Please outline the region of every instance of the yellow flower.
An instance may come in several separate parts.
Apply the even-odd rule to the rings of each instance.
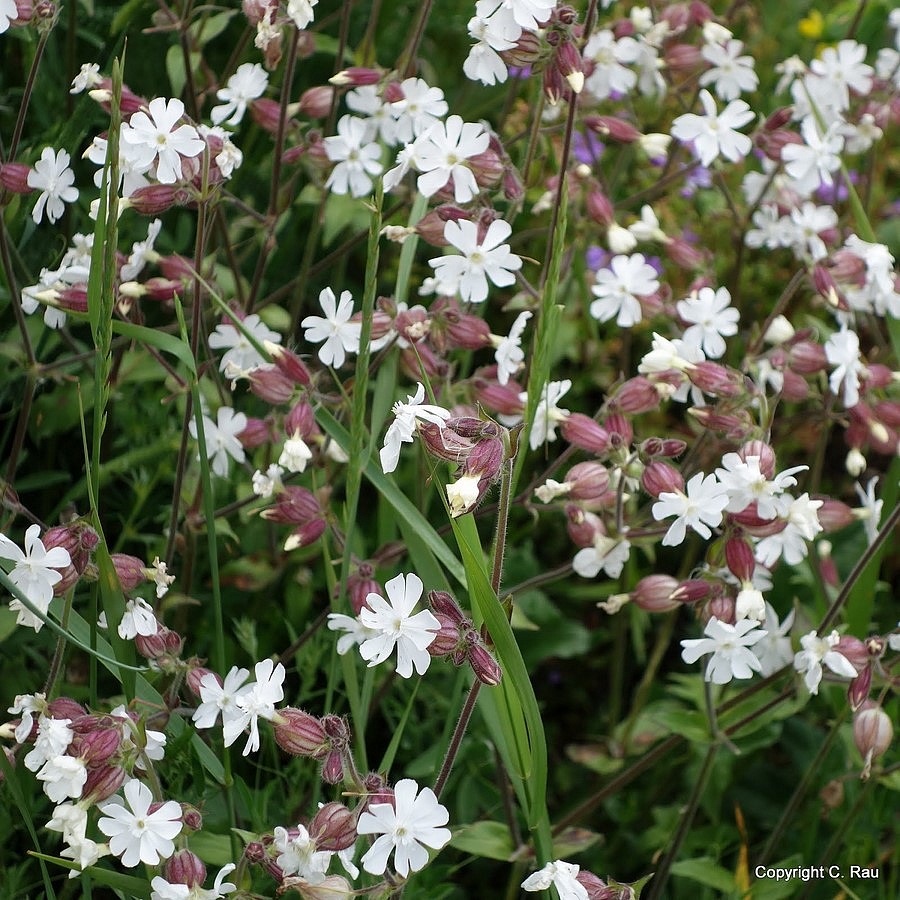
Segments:
[[[806,18],[802,19],[798,24],[798,31],[804,37],[810,39],[818,39],[822,37],[824,30],[824,19],[821,13],[817,10],[813,9]]]

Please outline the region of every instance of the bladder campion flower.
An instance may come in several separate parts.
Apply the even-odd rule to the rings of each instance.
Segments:
[[[157,180],[163,184],[173,184],[181,178],[181,156],[191,158],[199,155],[206,146],[194,126],[186,124],[174,127],[184,114],[184,105],[180,99],[155,98],[148,104],[149,114],[140,110],[133,114],[127,125],[123,125],[121,135],[123,142],[130,145],[139,164],[148,164],[157,161]]]
[[[74,186],[74,172],[69,168],[70,156],[66,150],[55,151],[49,147],[44,147],[41,157],[27,174],[27,186],[41,191],[32,213],[33,221],[39,225],[45,212],[50,223],[55,223],[63,214],[65,210],[64,204],[74,202],[79,197],[79,191]]]
[[[703,655],[712,654],[705,671],[704,680],[723,685],[734,679],[749,679],[753,672],[761,670],[761,662],[749,648],[765,637],[767,632],[757,628],[758,622],[753,619],[742,619],[731,625],[712,617],[707,624],[704,633],[707,637],[700,639],[682,640],[682,657],[686,663],[694,663]]]

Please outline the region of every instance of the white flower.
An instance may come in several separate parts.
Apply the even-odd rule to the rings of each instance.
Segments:
[[[663,546],[678,546],[685,540],[686,526],[689,526],[704,538],[709,539],[712,534],[710,526],[717,527],[721,522],[723,512],[728,504],[728,498],[725,487],[717,481],[715,474],[705,475],[699,471],[686,484],[686,493],[680,491],[660,493],[658,501],[653,504],[652,511],[653,518],[658,521],[673,515],[677,517],[670,527],[662,541]]]
[[[254,495],[265,498],[269,498],[274,494],[282,491],[284,486],[282,480],[283,470],[280,464],[272,464],[268,466],[266,471],[256,470],[252,477],[252,488]],[[284,452],[281,457],[284,458]]]
[[[783,235],[786,242],[801,259],[809,259],[815,262],[827,257],[827,249],[820,233],[836,227],[838,223],[837,212],[831,206],[817,206],[810,202],[805,202],[800,206],[791,210],[789,220],[783,223],[784,227]]]
[[[598,100],[603,100],[609,97],[611,93],[628,94],[637,84],[637,74],[626,66],[637,61],[639,54],[639,43],[632,37],[626,36],[617,40],[613,32],[606,28],[593,33],[585,45],[583,53],[584,59],[592,61],[595,67],[585,82],[585,88]]]
[[[302,824],[297,826],[298,834],[292,838],[287,830],[278,826],[274,830],[274,845],[279,853],[275,861],[286,875],[297,875],[310,884],[317,885],[324,881],[332,854],[327,851],[317,851],[315,840],[310,836],[308,831]]]
[[[159,234],[162,226],[162,221],[158,219],[153,219],[148,228],[148,236],[145,241],[133,242],[132,251],[127,261],[120,269],[120,279],[125,282],[135,280],[140,274],[148,261],[152,262],[158,259],[158,255],[154,250],[155,241]],[[92,234],[89,247],[93,245],[93,236]]]
[[[864,62],[867,50],[866,45],[850,40],[842,40],[834,47],[827,47],[823,50],[820,58],[812,61],[810,65],[811,71],[826,83],[828,93],[836,96],[837,105],[842,110],[849,106],[849,93],[851,89],[864,96],[871,91],[873,69]]]
[[[832,334],[824,346],[826,357],[829,363],[835,367],[829,377],[829,386],[836,396],[843,385],[842,397],[844,406],[848,408],[855,406],[859,401],[860,374],[866,369],[860,359],[858,335],[844,325],[839,332]]]
[[[478,42],[470,49],[469,54],[463,65],[464,75],[473,80],[478,80],[487,85],[505,82],[508,76],[507,67],[497,51],[513,49],[522,33],[522,27],[517,24],[511,11],[502,6],[497,6],[496,0],[478,0],[475,7],[475,16],[469,20],[467,27],[469,35]]]
[[[589,896],[587,889],[576,879],[581,867],[561,860],[557,860],[547,864],[542,868],[525,879],[522,883],[521,888],[528,892],[534,892],[546,890],[554,886],[561,900],[588,900]]]
[[[9,574],[9,579],[42,613],[46,614],[53,595],[53,588],[63,578],[58,570],[71,565],[69,552],[60,546],[47,550],[40,538],[40,525],[34,524],[27,529],[24,540],[25,552],[7,538],[0,536],[0,558],[14,562],[15,566]],[[9,602],[10,609],[18,612],[17,623],[30,627],[39,632],[43,626],[43,621],[26,608],[20,601],[14,599]]]
[[[244,333],[248,332],[261,346],[265,341],[280,345],[281,336],[267,327],[256,314],[251,314],[241,321],[243,331],[226,322],[220,323],[209,337],[209,346],[214,349],[228,348],[219,363],[219,368],[223,373],[230,364],[244,372],[249,372],[267,364],[265,360]]]
[[[74,202],[79,197],[79,191],[74,186],[74,172],[69,168],[70,156],[66,150],[55,151],[49,147],[44,147],[41,157],[28,172],[27,179],[28,187],[42,191],[32,212],[33,221],[37,224],[41,222],[45,209],[49,221],[54,224],[63,214],[65,210],[64,204]]]
[[[571,380],[565,379],[561,381],[548,382],[543,389],[540,399],[535,410],[534,417],[529,436],[529,445],[533,451],[545,443],[556,440],[556,426],[565,421],[569,414],[569,410],[558,407],[558,403],[572,386]],[[527,402],[527,392],[522,392],[519,397],[523,404]]]
[[[444,295],[458,292],[463,301],[469,303],[479,303],[484,301],[488,294],[488,280],[501,288],[515,283],[515,272],[523,266],[521,258],[511,253],[508,244],[503,243],[511,234],[512,228],[505,220],[496,220],[490,224],[482,241],[478,240],[478,223],[465,220],[455,221],[450,220],[445,223],[444,238],[462,254],[437,257],[428,260],[440,285],[439,290]]]
[[[221,685],[216,673],[208,672],[201,678],[199,688],[201,703],[193,713],[192,719],[196,728],[209,728],[214,726],[221,713],[223,724],[242,717],[236,702],[239,697],[250,690],[250,686],[244,685],[250,673],[247,669],[232,666]]]
[[[804,681],[810,694],[816,694],[823,675],[822,667],[823,663],[835,674],[848,678],[855,678],[858,674],[855,668],[845,656],[832,648],[839,643],[840,637],[836,630],[824,638],[819,638],[815,630],[802,637],[800,641],[803,649],[794,655],[794,668],[800,673],[805,673]]]
[[[504,385],[508,383],[509,379],[515,376],[524,363],[524,352],[521,348],[521,337],[527,322],[532,316],[531,312],[526,310],[519,314],[510,329],[509,336],[497,339],[495,345],[495,358],[497,365],[497,380],[499,384]]]
[[[884,499],[876,499],[875,488],[878,480],[877,476],[869,480],[864,491],[858,482],[853,486],[862,506],[855,511],[858,518],[863,521],[869,546],[873,543],[878,533]]]
[[[287,14],[293,21],[298,29],[305,29],[314,20],[314,13],[313,8],[318,4],[319,0],[289,0],[287,7]]]
[[[480,475],[463,475],[456,481],[446,486],[447,499],[451,512],[451,517],[455,518],[469,511],[478,500]]]
[[[275,664],[270,658],[255,664],[255,683],[237,693],[234,698],[234,705],[237,710],[236,714],[226,722],[223,710],[223,736],[225,746],[230,746],[245,729],[249,728],[250,733],[242,754],[245,756],[259,749],[260,742],[258,723],[259,718],[270,720],[276,715],[274,705],[284,699],[283,684],[286,672],[282,663]]]
[[[120,637],[124,640],[133,640],[137,635],[148,636],[157,635],[159,625],[153,610],[146,601],[140,598],[126,600],[125,609],[117,630]]]
[[[650,205],[646,204],[641,207],[640,219],[629,225],[628,230],[637,241],[642,242],[658,241],[665,244],[669,239],[661,227],[657,216]]]
[[[734,678],[745,679],[752,677],[753,671],[760,671],[761,665],[757,657],[749,648],[765,637],[765,632],[756,628],[758,624],[754,619],[741,619],[732,626],[712,617],[704,629],[705,639],[681,640],[683,661],[690,664],[695,662],[703,655],[712,654],[704,674],[705,680],[716,684],[727,684]]]
[[[152,166],[153,158],[148,156],[140,147],[135,147],[121,140],[119,146],[119,188],[123,197],[129,197],[138,189],[146,186],[150,183],[145,174]],[[102,184],[108,144],[108,138],[97,136],[82,156],[101,167],[94,175],[94,183],[99,188]],[[129,126],[123,122],[120,129],[121,136]]]
[[[468,203],[479,191],[474,175],[469,167],[465,164],[466,160],[487,150],[490,137],[481,124],[464,122],[460,116],[452,115],[443,123],[438,123],[422,135],[417,150],[416,166],[422,173],[417,180],[418,189],[425,197],[430,197],[444,186],[452,177],[454,185],[454,195],[457,203]]]
[[[324,185],[338,195],[343,195],[350,192],[353,197],[362,197],[372,190],[372,177],[381,174],[383,167],[380,161],[381,149],[377,143],[367,143],[367,125],[363,120],[345,114],[337,124],[337,135],[324,138],[323,142],[328,159],[337,163]]]
[[[125,784],[123,791],[127,806],[116,796],[98,807],[104,815],[97,823],[99,830],[110,839],[109,844],[112,854],[118,856],[125,867],[131,868],[142,862],[148,865],[156,865],[173,854],[175,848],[173,840],[182,830],[182,810],[180,804],[171,800],[164,803],[152,813],[148,811],[154,799],[150,789],[137,779],[132,779]]]
[[[63,803],[55,807],[52,817],[46,824],[48,830],[61,832],[66,843],[73,844],[84,839],[88,822],[87,811],[80,803]]]
[[[405,144],[426,131],[448,112],[448,106],[441,89],[429,86],[423,79],[412,77],[404,80],[400,85],[404,98],[392,103],[391,107],[396,119],[396,136],[398,141]]]
[[[612,258],[608,268],[600,269],[595,276],[595,283],[590,290],[598,298],[591,303],[590,310],[591,316],[604,323],[616,316],[616,323],[621,327],[630,327],[641,321],[642,314],[639,297],[653,294],[659,287],[656,271],[647,263],[643,254],[638,253],[629,256],[619,255]]]
[[[671,371],[683,372],[692,368],[694,361],[688,358],[689,347],[681,339],[671,340],[653,332],[652,349],[642,359],[637,371],[641,374],[659,374]]]
[[[160,876],[155,876],[151,883],[152,892],[150,900],[217,900],[238,889],[234,883],[224,882],[224,878],[236,868],[235,864],[229,863],[220,869],[215,879],[213,889],[205,889],[197,883],[193,887],[180,883],[170,883]]]
[[[736,598],[735,605],[735,620],[748,619],[761,623],[765,617],[765,602],[762,592],[750,582],[744,582]]]
[[[168,591],[170,586],[175,580],[175,576],[168,574],[167,564],[156,556],[153,561],[151,566],[146,571],[149,578],[156,584],[156,595],[157,599],[162,599]]]
[[[421,420],[435,424],[441,427],[451,418],[450,412],[441,407],[423,403],[425,393],[423,384],[418,383],[415,394],[408,396],[406,402],[397,401],[392,408],[395,418],[388,429],[380,456],[383,472],[387,474],[395,470],[399,460],[401,443],[412,443],[417,420]]]
[[[601,570],[611,578],[619,578],[630,553],[630,544],[626,539],[609,537],[601,534],[595,534],[593,546],[580,549],[573,559],[573,569],[579,575],[586,578],[594,578]]]
[[[231,407],[220,407],[217,413],[217,422],[213,423],[209,417],[203,416],[204,429],[208,457],[212,460],[212,472],[221,477],[228,476],[229,456],[239,463],[243,463],[245,458],[243,448],[237,436],[247,427],[247,417],[242,413],[235,413]],[[197,435],[196,420],[191,420],[189,427],[190,434],[196,439]]]
[[[45,693],[37,693],[35,694],[17,695],[12,706],[7,711],[13,715],[20,715],[20,721],[14,732],[14,736],[17,743],[22,744],[30,736],[34,723],[34,714],[43,715],[48,707]]]
[[[234,74],[229,78],[225,88],[218,90],[216,95],[219,100],[224,101],[223,105],[214,107],[210,112],[210,117],[215,126],[223,123],[236,126],[240,123],[244,115],[249,101],[259,98],[265,91],[268,84],[268,75],[260,64],[244,63],[238,67]]]
[[[59,719],[40,716],[38,734],[33,747],[24,758],[24,764],[29,771],[36,772],[49,760],[65,753],[74,737],[74,733],[69,726],[71,719]]]
[[[102,82],[102,78],[99,74],[99,65],[95,63],[89,63],[87,64],[82,64],[79,71],[71,83],[70,94],[79,94],[90,88],[94,88]],[[0,3],[0,20],[3,16],[2,8],[6,5],[15,8],[14,0],[3,0]]]
[[[312,457],[312,452],[309,447],[299,434],[295,434],[294,436],[285,440],[284,446],[278,462],[279,467],[283,467],[293,473],[303,472],[308,462]]]
[[[391,103],[385,102],[377,85],[363,85],[348,92],[345,99],[348,109],[362,117],[366,127],[366,141],[373,140],[380,137],[382,141],[390,146],[395,146],[397,142],[396,134],[397,125]]]
[[[746,102],[739,100],[732,101],[719,114],[714,100],[707,90],[702,90],[699,96],[705,112],[703,116],[691,113],[680,116],[674,120],[671,131],[673,137],[683,142],[693,142],[696,153],[702,164],[708,167],[720,154],[734,163],[749,153],[752,146],[750,138],[736,131],[753,120],[754,114]]]
[[[761,664],[760,675],[767,677],[791,662],[793,658],[793,654],[789,633],[794,621],[795,611],[791,610],[780,625],[774,608],[767,602],[765,606],[765,619],[762,626],[767,635],[755,645],[755,652]]]
[[[727,40],[724,44],[714,43],[706,43],[701,52],[702,57],[713,66],[701,75],[700,85],[704,87],[712,84],[719,98],[726,101],[737,99],[743,91],[754,91],[758,85],[758,78],[754,70],[754,59],[748,55],[739,55],[743,49],[743,42],[736,40]]]
[[[136,157],[143,163],[157,162],[157,178],[160,183],[172,184],[181,178],[181,156],[191,158],[200,154],[207,145],[200,139],[196,128],[187,124],[174,127],[184,114],[184,104],[178,99],[155,98],[148,104],[149,114],[139,111],[133,114],[128,124],[123,126],[121,134],[122,140],[134,149]]]
[[[333,613],[328,615],[328,630],[346,632],[338,639],[336,647],[338,655],[344,655],[354,647],[380,635],[380,630],[367,627],[360,619],[342,614]]]
[[[813,539],[817,533],[822,532],[822,527],[818,520],[817,511],[823,504],[823,500],[810,500],[809,494],[805,493],[796,499],[788,498],[791,502],[786,511],[779,513],[779,518],[786,522],[786,527],[781,531],[763,538],[756,546],[755,557],[762,565],[770,568],[781,558],[789,565],[796,565],[807,556],[807,542]]]
[[[353,314],[353,301],[350,291],[342,291],[338,304],[331,288],[327,287],[319,293],[319,302],[325,316],[307,316],[301,322],[306,340],[312,343],[324,342],[318,351],[319,360],[324,364],[338,368],[344,363],[347,353],[357,353],[359,348],[361,324],[350,321]]]
[[[378,803],[369,805],[359,818],[357,830],[360,835],[375,834],[380,835],[362,858],[363,869],[372,874],[381,875],[386,871],[390,853],[394,851],[394,867],[399,875],[406,877],[410,871],[419,871],[428,863],[429,855],[425,847],[441,850],[451,839],[451,831],[443,826],[449,821],[449,812],[438,801],[433,791],[427,787],[419,791],[418,783],[411,779],[403,779],[395,785],[393,803]]]
[[[504,8],[510,10],[516,23],[524,29],[537,30],[541,24],[547,21],[556,5],[556,0],[500,0],[500,5]]]
[[[738,333],[739,312],[731,306],[731,296],[726,287],[715,290],[705,286],[677,304],[677,311],[682,320],[690,324],[682,338],[687,342],[701,345],[705,355],[710,359],[717,359],[725,353],[726,345],[724,338]]]
[[[111,853],[108,844],[98,843],[87,837],[83,837],[75,841],[71,841],[69,846],[63,849],[60,854],[61,857],[70,859],[77,863],[81,870],[91,867],[101,858]],[[80,872],[74,869],[69,872],[68,879],[77,878]]]
[[[833,185],[832,173],[840,168],[840,153],[844,145],[844,138],[841,132],[841,123],[832,123],[822,135],[814,116],[809,114],[801,123],[801,133],[804,140],[803,144],[789,143],[782,148],[782,158],[785,163],[785,170],[791,179],[791,187],[803,196],[808,196],[822,184]]]
[[[440,623],[429,610],[424,610],[412,616],[412,611],[422,594],[423,583],[417,575],[411,573],[407,576],[399,575],[384,584],[388,600],[375,593],[367,594],[366,605],[358,616],[363,625],[378,632],[377,636],[369,638],[360,645],[360,654],[371,667],[383,662],[397,649],[397,674],[404,678],[412,677],[413,666],[421,676],[427,671],[431,658],[426,649],[433,642],[440,627]]]
[[[68,798],[79,798],[87,778],[88,771],[84,760],[68,755],[60,755],[49,758],[37,774],[37,779],[45,783],[43,787],[45,793],[52,802],[60,803]]]
[[[809,469],[806,465],[793,467],[778,474],[770,482],[760,470],[760,456],[748,456],[745,461],[736,453],[727,453],[722,457],[723,467],[716,470],[716,475],[727,492],[729,501],[725,511],[734,513],[743,511],[753,502],[757,502],[757,512],[760,518],[768,520],[773,519],[781,513],[786,512],[791,498],[781,501],[780,496],[788,488],[798,484],[793,474]]]

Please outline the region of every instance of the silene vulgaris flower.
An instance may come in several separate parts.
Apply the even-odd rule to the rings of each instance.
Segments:
[[[761,662],[751,648],[766,636],[766,632],[758,628],[758,621],[748,618],[742,619],[731,625],[712,617],[707,624],[704,633],[706,637],[700,639],[682,640],[682,658],[687,663],[694,663],[703,655],[711,654],[704,676],[705,680],[717,684],[727,684],[733,679],[751,679],[753,672],[761,671]]]

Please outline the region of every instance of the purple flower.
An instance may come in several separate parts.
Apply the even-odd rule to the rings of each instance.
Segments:
[[[574,136],[573,153],[575,157],[578,161],[587,165],[592,165],[600,160],[605,149],[605,146],[594,133],[576,132]]]

